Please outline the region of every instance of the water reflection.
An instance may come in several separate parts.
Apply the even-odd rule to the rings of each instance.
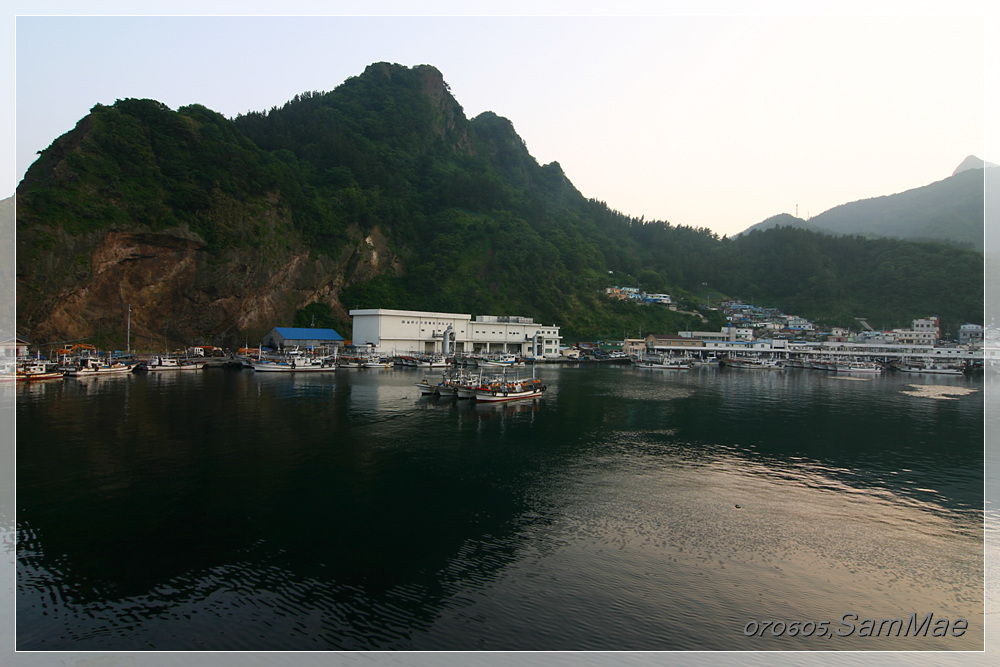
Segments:
[[[21,648],[158,649],[695,649],[817,648],[815,640],[750,640],[740,630],[750,617],[931,611],[982,618],[981,455],[973,439],[982,427],[982,393],[942,402],[905,395],[900,381],[840,382],[798,374],[727,375],[717,370],[652,378],[629,369],[541,369],[551,390],[538,400],[494,405],[419,397],[412,371],[271,375],[210,370],[190,378],[135,377],[83,386],[68,382],[39,388],[19,402],[18,639]],[[983,628],[975,626],[963,643],[929,640],[918,648],[978,648]],[[853,643],[838,648],[899,648],[903,645]]]

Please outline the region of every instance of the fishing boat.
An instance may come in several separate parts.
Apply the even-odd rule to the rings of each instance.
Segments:
[[[752,357],[731,356],[720,363],[723,367],[737,369],[750,369],[748,370],[762,369],[767,370],[780,368],[778,362],[774,360]]]
[[[849,373],[880,374],[883,370],[882,366],[876,362],[856,360],[850,360],[843,362],[839,362],[836,369],[837,373]]]
[[[931,374],[942,375],[964,375],[964,370],[961,365],[951,364],[937,363],[930,361],[922,363],[903,361],[894,366],[895,370],[906,373]]]
[[[172,357],[157,356],[147,360],[144,364],[146,371],[151,372],[200,370],[204,368],[207,360],[201,359],[191,359]]]
[[[84,378],[131,373],[133,365],[116,362],[104,362],[92,357],[83,357],[77,367],[65,371],[64,376],[80,379]]]
[[[313,358],[302,355],[293,355],[284,359],[278,360],[259,360],[252,363],[253,369],[258,372],[328,372],[335,371],[338,365],[332,358]]]
[[[691,360],[683,357],[674,358],[668,357],[661,357],[653,359],[648,358],[639,360],[634,363],[635,367],[643,369],[658,370],[686,370],[691,368]]]
[[[547,388],[541,381],[533,376],[522,378],[510,378],[505,374],[488,379],[484,379],[482,384],[474,388],[474,396],[476,401],[483,402],[500,402],[539,397]]]
[[[353,356],[340,356],[336,362],[338,367],[343,368],[363,368],[367,360],[365,357]]]
[[[32,381],[54,379],[60,379],[64,376],[63,372],[51,368],[40,362],[23,365],[15,371],[15,380],[19,382],[26,381]]]
[[[475,387],[482,385],[482,376],[461,372],[463,371],[452,371],[454,372],[444,374],[441,381],[436,387],[436,392],[443,398],[449,398],[454,397],[460,399],[468,399],[473,397]]]
[[[425,378],[415,383],[415,386],[419,388],[422,395],[426,396],[431,395],[435,393],[437,389],[437,385],[432,383],[426,378]]]
[[[442,368],[447,367],[447,361],[445,357],[440,355],[425,355],[427,356],[422,356],[417,359],[416,366],[420,368]]]
[[[523,362],[519,362],[515,354],[505,353],[503,354],[493,355],[479,361],[479,365],[487,368],[494,367],[511,367],[517,365],[523,365]]]
[[[394,366],[394,361],[389,357],[377,356],[379,355],[374,355],[365,359],[363,363],[363,368],[390,368]]]

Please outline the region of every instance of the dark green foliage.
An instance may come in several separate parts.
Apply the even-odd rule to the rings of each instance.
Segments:
[[[345,323],[336,317],[330,305],[325,303],[314,302],[296,312],[293,322],[293,327],[314,328],[329,328],[339,332],[345,331],[349,331],[349,327],[345,327]]]

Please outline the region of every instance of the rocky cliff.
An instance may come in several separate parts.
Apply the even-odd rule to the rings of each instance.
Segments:
[[[257,342],[271,327],[290,324],[297,311],[313,303],[327,303],[341,321],[350,319],[338,300],[345,284],[369,279],[384,272],[398,270],[398,262],[378,229],[363,237],[355,228],[352,241],[337,257],[314,253],[300,243],[285,248],[244,246],[230,248],[220,254],[211,253],[205,240],[185,228],[148,231],[113,229],[75,237],[57,229],[35,228],[18,233],[19,324],[30,332],[33,344],[105,337],[109,342],[123,340],[130,305],[132,348],[171,348],[186,344],[232,345]],[[40,252],[39,246],[51,248]]]

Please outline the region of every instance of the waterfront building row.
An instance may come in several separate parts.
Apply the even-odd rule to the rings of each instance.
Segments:
[[[842,341],[810,342],[796,342],[783,339],[733,340],[708,339],[681,336],[651,336],[646,339],[645,352],[655,354],[695,354],[699,356],[723,356],[731,354],[749,353],[776,358],[794,358],[799,356],[822,357],[847,357],[876,358],[885,360],[902,359],[919,359],[959,363],[964,362],[980,362],[984,360],[983,350],[975,346],[938,346],[922,344],[886,343],[862,343]]]

